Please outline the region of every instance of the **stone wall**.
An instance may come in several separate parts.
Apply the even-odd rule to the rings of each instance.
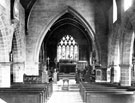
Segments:
[[[97,51],[97,61],[101,63],[103,67],[106,67],[107,65],[107,55],[108,51],[107,47],[108,43],[109,25],[110,25],[112,21],[109,16],[112,12],[112,1],[108,0],[107,1],[105,0],[99,2],[98,0],[53,0],[38,0],[35,4],[31,11],[28,22],[28,26],[27,45],[27,57],[28,55],[27,64],[27,68],[28,70],[32,70],[35,69],[33,74],[38,74],[38,65],[39,53],[42,41],[45,36],[47,32],[53,24],[58,18],[64,14],[64,10],[65,12],[69,6],[70,7],[73,8],[75,12],[76,12],[81,16],[85,22],[84,25],[89,28],[88,32],[92,40],[92,44],[94,44],[93,49],[93,50]]]
[[[1,2],[0,7],[0,12],[1,10],[0,15],[0,87],[10,87],[10,68],[9,57],[9,53],[11,50],[11,42],[12,44],[11,39],[12,41],[13,28],[11,24],[10,23],[10,4],[9,0],[5,0],[4,2]]]
[[[101,67],[106,68],[107,66],[107,60],[108,48],[107,50],[108,44],[108,39],[109,33],[112,27],[111,28],[112,24],[112,20],[114,20],[109,16],[112,16],[113,11],[112,8],[112,1],[106,0],[108,1],[104,0],[99,2],[98,0],[95,4],[95,9],[94,7],[95,11],[95,36],[97,44],[97,46],[100,48],[98,49],[99,55],[99,63],[103,66]]]
[[[8,62],[9,60],[9,53],[11,49],[11,43],[13,31],[13,28],[10,23],[10,9],[9,11],[10,5],[8,5],[9,3],[7,5],[6,4],[7,8],[8,9],[4,8],[4,6],[0,5],[0,12],[1,10],[0,17],[0,34],[1,32],[0,41],[1,39],[0,46],[1,44],[0,49],[0,53],[1,51],[0,56],[0,61],[4,62]]]
[[[69,9],[67,8],[70,7],[72,8],[87,21],[88,25],[91,26],[92,30],[92,31],[89,32],[95,31],[94,20],[94,13],[93,6],[94,4],[88,0],[51,0],[53,1],[47,0],[38,0],[34,6],[31,12],[31,14],[29,18],[28,27],[27,44],[27,69],[31,71],[33,71],[33,73],[31,72],[33,74],[38,74],[38,66],[39,52],[41,44],[47,32],[55,21],[59,18],[60,14],[62,16],[65,11]],[[92,39],[94,40],[94,35]],[[90,35],[93,35],[91,32]]]
[[[131,84],[131,75],[132,61],[132,57],[134,41],[134,22],[135,18],[134,13],[134,6],[130,8],[127,11],[122,14],[123,16],[122,18],[117,20],[113,27],[113,30],[111,34],[110,33],[108,49],[109,50],[108,57],[108,66],[110,66],[114,68],[115,72],[114,77],[119,78],[120,81],[116,81],[119,82],[123,86],[130,86]],[[117,74],[118,73],[120,74]]]
[[[5,0],[5,2],[2,2],[2,5],[0,4],[0,37],[0,73],[0,87],[10,87],[10,80],[11,66],[12,62],[10,60],[10,54],[12,50],[12,45],[13,34],[15,34],[16,38],[17,52],[16,50],[17,55],[13,57],[15,61],[13,62],[13,67],[15,66],[20,71],[14,71],[16,68],[13,69],[14,73],[15,80],[18,80],[19,82],[20,78],[21,78],[21,83],[23,80],[24,67],[24,63],[22,64],[22,62],[26,62],[25,61],[25,53],[26,55],[25,48],[25,31],[24,27],[25,13],[23,8],[20,4],[19,8],[20,6],[19,12],[20,10],[20,21],[16,22],[18,23],[12,21],[11,19],[10,12],[10,0]],[[14,64],[17,64],[18,62],[20,64],[16,66]],[[17,76],[18,72],[20,73],[18,78]],[[19,78],[19,80],[17,79]]]
[[[13,43],[12,45],[16,45],[16,47],[17,48],[13,49],[13,81],[16,82],[23,82],[23,76],[25,72],[25,68],[26,54],[26,44],[25,40],[26,42],[25,33],[25,11],[21,4],[19,3],[18,2],[19,16],[19,20],[16,20],[16,25],[14,35],[16,41],[15,42],[16,44]]]

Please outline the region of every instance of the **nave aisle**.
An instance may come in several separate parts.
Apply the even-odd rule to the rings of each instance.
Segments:
[[[74,84],[75,85],[69,85],[69,90],[62,90],[62,83],[61,85],[55,84],[53,86],[54,91],[52,95],[49,99],[47,103],[83,103],[81,96],[79,92],[79,90],[78,86]]]

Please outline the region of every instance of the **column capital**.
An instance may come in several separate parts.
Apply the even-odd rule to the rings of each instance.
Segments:
[[[132,64],[121,64],[118,66],[127,68],[132,67]]]
[[[10,66],[12,63],[13,62],[0,62],[0,66]]]
[[[119,66],[119,64],[112,64],[110,65],[108,66],[110,67]]]
[[[0,66],[10,66],[11,64],[15,65],[13,64],[19,64],[24,65],[26,63],[24,62],[0,62]]]
[[[24,62],[12,62],[12,64],[21,64],[19,65],[23,64],[22,65],[26,63]]]

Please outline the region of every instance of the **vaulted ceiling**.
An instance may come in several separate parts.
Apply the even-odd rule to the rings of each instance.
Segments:
[[[37,0],[20,0],[20,2],[24,8],[25,10],[25,22],[27,25],[27,21],[29,14],[31,10],[31,9],[36,1]],[[24,28],[27,30],[27,27]]]
[[[27,20],[32,7],[33,7],[34,3],[38,0],[20,0],[20,2],[24,8],[25,10],[25,21],[27,24]],[[96,3],[97,4],[98,4],[102,5],[102,9],[105,11],[109,10],[108,9],[112,4],[112,0],[90,0]],[[97,5],[96,4],[96,6],[97,6]],[[27,27],[26,28],[27,30]]]
[[[25,9],[26,13],[26,15],[28,15],[32,7],[37,0],[20,0],[20,1],[22,5]],[[112,0],[92,0],[90,1],[98,2],[100,4],[104,5],[103,7],[105,10],[109,8],[107,7],[111,7],[109,6],[112,5]],[[107,4],[108,4],[110,5],[105,5]]]
[[[26,10],[30,10],[35,2],[37,0],[20,0],[21,3]]]

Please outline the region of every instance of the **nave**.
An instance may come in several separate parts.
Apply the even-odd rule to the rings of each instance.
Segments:
[[[54,92],[51,97],[49,101],[46,103],[83,103],[83,102],[80,96],[79,92]]]
[[[67,85],[68,89],[65,89],[63,88],[64,86],[61,81],[61,83],[53,84],[53,92],[52,94],[47,101],[47,103],[113,103],[115,100],[115,103],[134,103],[134,87],[127,87],[123,88],[117,85],[115,85],[108,83],[95,83],[81,82],[78,84],[73,84],[65,85],[65,88]]]
[[[135,103],[135,31],[135,0],[0,0],[0,103],[51,103],[60,102],[58,103],[70,102],[97,103],[121,103]],[[69,88],[63,86],[63,79],[74,79],[78,85],[71,85],[69,82]],[[52,82],[58,82],[56,85]]]
[[[61,90],[57,84],[56,84],[52,86],[54,87],[53,90],[54,88],[54,93],[53,91],[52,95],[47,102],[48,103],[83,103],[81,96],[79,92],[79,87],[78,90],[72,90],[64,91],[66,90]]]

